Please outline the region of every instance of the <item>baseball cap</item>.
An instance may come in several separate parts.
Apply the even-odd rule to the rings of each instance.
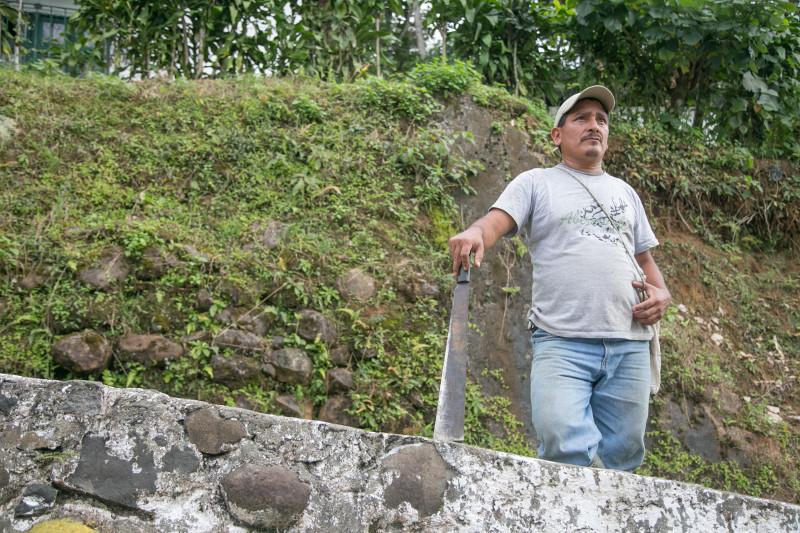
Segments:
[[[609,89],[601,85],[593,85],[571,96],[561,104],[555,116],[554,127],[558,127],[559,122],[563,116],[567,114],[575,105],[578,101],[588,98],[598,99],[609,114],[615,107],[615,98]]]

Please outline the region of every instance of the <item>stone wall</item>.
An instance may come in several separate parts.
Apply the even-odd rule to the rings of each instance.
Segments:
[[[6,532],[28,531],[35,523],[44,532],[44,522],[67,519],[89,527],[74,531],[129,532],[235,532],[265,530],[314,531],[715,531],[800,531],[800,507],[705,489],[697,486],[622,473],[567,466],[455,444],[436,443],[424,438],[374,433],[318,422],[280,417],[174,398],[148,390],[110,388],[89,381],[53,382],[0,374],[0,530]],[[51,531],[66,531],[63,520]]]

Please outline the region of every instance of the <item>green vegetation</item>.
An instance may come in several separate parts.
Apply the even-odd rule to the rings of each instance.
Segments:
[[[800,480],[796,450],[800,447],[800,433],[797,422],[786,418],[797,414],[800,404],[797,388],[797,377],[800,373],[800,316],[796,303],[800,295],[797,285],[800,274],[791,254],[773,253],[768,255],[750,251],[713,233],[710,242],[687,236],[683,233],[667,239],[658,256],[659,263],[677,301],[689,306],[681,312],[674,306],[662,322],[662,393],[652,399],[649,436],[651,444],[639,473],[699,483],[712,487],[758,496],[797,502]],[[710,424],[720,440],[722,461],[711,462],[692,452],[677,438],[676,433],[700,423]],[[779,407],[782,420],[771,419],[768,406]],[[668,407],[682,411],[676,420]],[[682,227],[679,219],[672,222]]]
[[[417,86],[424,87],[437,96],[444,98],[462,94],[473,85],[481,84],[481,75],[468,64],[460,61],[450,64],[443,61],[435,61],[430,63],[419,64],[407,75]]]
[[[337,347],[346,347],[354,377],[350,413],[364,429],[431,436],[446,332],[450,278],[446,242],[460,219],[453,192],[469,192],[482,163],[464,158],[457,146],[472,141],[470,132],[448,132],[441,127],[440,113],[451,102],[470,99],[491,111],[490,134],[497,139],[509,126],[524,130],[545,158],[550,119],[542,103],[512,96],[504,88],[481,85],[468,65],[434,62],[415,70],[416,83],[366,76],[349,85],[306,78],[123,82],[95,74],[82,79],[0,71],[0,115],[16,119],[18,130],[0,149],[0,372],[59,379],[86,378],[58,366],[50,353],[54,341],[68,333],[93,328],[113,342],[126,333],[158,333],[185,344],[185,356],[155,366],[114,357],[105,371],[88,376],[113,386],[157,388],[165,393],[277,413],[277,396],[288,394],[317,413],[331,395],[327,382]],[[609,170],[639,189],[662,242],[656,257],[677,300],[663,326],[664,390],[652,403],[652,447],[640,472],[798,502],[800,429],[790,416],[800,414],[797,378],[800,373],[800,272],[790,253],[798,247],[799,174],[793,161],[761,158],[735,142],[708,143],[700,133],[679,134],[654,121],[639,125],[614,118]],[[209,338],[227,327],[223,315],[241,309],[261,311],[270,338],[282,337],[282,346],[301,348],[314,362],[308,385],[290,385],[265,376],[257,382],[230,387],[215,380],[213,358],[235,356],[235,350],[214,345]],[[466,443],[526,455],[534,455],[507,397],[487,395],[473,379],[467,389]],[[730,457],[710,464],[678,441],[669,425],[666,398],[705,406],[720,434],[749,458],[741,463]],[[113,246],[132,267],[124,282],[101,291],[86,284],[79,276]],[[338,323],[340,338],[336,347],[298,335],[299,310],[313,308]],[[377,292],[367,303],[346,298],[336,280],[355,266],[374,277]],[[274,247],[259,240],[270,221],[285,223],[285,234]],[[158,276],[146,272],[153,249],[170,259]],[[517,239],[506,246],[507,262],[525,255],[524,245]],[[483,376],[506,388],[499,370],[478,368]],[[496,287],[508,299],[525,290],[507,283]],[[436,290],[415,294],[411,281],[421,279]],[[783,421],[775,422],[769,407],[779,406]]]
[[[559,0],[547,3],[512,0],[341,0],[323,3],[233,0],[219,0],[211,4],[194,0],[155,3],[142,0],[83,1],[70,21],[67,43],[44,43],[36,54],[46,58],[31,66],[39,72],[53,72],[61,68],[76,75],[95,69],[136,79],[162,75],[185,78],[221,78],[251,73],[279,75],[307,75],[327,81],[353,81],[372,75],[401,79],[410,73],[438,94],[463,91],[463,84],[475,76],[490,86],[499,86],[518,96],[531,96],[556,106],[577,88],[600,82],[612,88],[627,113],[662,123],[672,131],[688,131],[688,123],[708,140],[735,140],[763,157],[800,157],[800,22],[796,2],[785,0],[761,0],[755,10],[752,0]],[[12,41],[12,35],[23,35],[14,8],[0,7],[0,56],[11,58],[13,48],[26,43]],[[451,61],[459,75],[436,80],[440,61]],[[21,25],[31,24],[24,16]]]
[[[655,439],[656,445],[648,450],[646,464],[637,472],[643,475],[656,475],[660,477],[675,478],[685,481],[703,484],[707,486],[759,497],[775,492],[778,486],[777,477],[771,466],[764,465],[746,472],[735,461],[724,461],[716,463],[709,463],[697,455],[687,452],[676,438],[670,433],[654,432],[649,435]]]
[[[329,396],[326,380],[332,346],[298,336],[298,310],[308,307],[322,312],[339,325],[340,342],[353,355],[352,413],[364,429],[431,435],[446,333],[448,273],[445,242],[458,215],[451,192],[466,189],[480,166],[459,156],[453,145],[461,137],[442,130],[430,117],[443,107],[423,88],[371,77],[350,86],[304,80],[256,80],[127,84],[99,76],[80,79],[3,72],[0,81],[0,114],[17,118],[20,133],[4,145],[0,162],[0,238],[3,244],[0,259],[0,371],[56,379],[86,378],[61,368],[50,355],[52,343],[64,334],[92,327],[113,341],[126,333],[158,333],[176,340],[184,338],[189,353],[156,367],[115,357],[103,373],[88,376],[113,386],[155,388],[174,395],[231,404],[240,402],[267,412],[278,412],[274,398],[287,393],[318,408]],[[259,309],[268,320],[270,337],[283,337],[283,346],[303,348],[315,365],[309,385],[288,385],[264,376],[262,384],[230,388],[213,380],[212,357],[235,353],[191,334],[222,331],[221,313],[228,308]],[[468,443],[530,453],[504,398],[485,397],[472,385]],[[102,291],[84,284],[78,275],[112,246],[122,251],[132,270],[123,283]],[[368,303],[346,300],[337,286],[337,277],[355,266],[374,276],[379,291]],[[286,224],[287,235],[276,248],[259,245],[257,229],[272,219]],[[142,275],[147,254],[154,249],[175,259],[161,276]],[[439,297],[406,295],[402,289],[416,275],[438,288]],[[511,110],[496,110],[498,121],[509,121],[535,106],[519,108],[511,96],[494,96]],[[427,83],[435,92],[444,87],[470,89],[446,69]],[[26,290],[20,284],[27,275],[39,275],[46,281]],[[206,290],[212,303],[206,308],[197,305],[198,292]],[[493,419],[503,430],[490,432],[486,425]]]
[[[769,157],[798,155],[796,137],[798,118],[796,111],[800,88],[798,72],[800,65],[800,21],[795,3],[782,0],[765,0],[755,10],[748,0],[643,0],[620,2],[605,0],[581,0],[565,2],[575,13],[563,23],[573,32],[570,40],[577,54],[590,65],[584,81],[601,80],[620,87],[621,102],[646,106],[645,113],[673,125],[691,115],[692,125],[711,139],[735,139]]]
[[[623,122],[613,125],[615,140],[607,157],[609,168],[636,188],[646,204],[650,204],[657,215],[678,221],[683,227],[721,245],[734,243],[745,248],[786,248],[797,246],[800,233],[800,212],[795,208],[800,202],[800,177],[786,161],[771,159],[757,159],[751,151],[739,145],[724,141],[709,143],[696,132],[683,135],[676,135],[657,123],[648,123],[645,129]]]

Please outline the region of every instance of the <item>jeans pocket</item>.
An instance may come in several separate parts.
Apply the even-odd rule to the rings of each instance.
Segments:
[[[531,337],[532,362],[537,359],[537,355],[544,349],[543,343],[548,343],[555,338],[553,335],[539,328],[537,328],[532,332]]]

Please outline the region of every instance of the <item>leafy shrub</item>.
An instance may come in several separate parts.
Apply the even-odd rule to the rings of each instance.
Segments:
[[[17,259],[20,253],[17,245],[14,240],[0,233],[0,271],[12,271],[16,266]]]
[[[520,116],[526,113],[532,113],[542,110],[546,114],[543,104],[535,107],[532,101],[509,94],[508,91],[501,87],[493,87],[480,84],[471,86],[469,91],[472,95],[475,102],[480,106],[493,109],[501,109],[509,112],[514,116]]]
[[[423,120],[439,109],[439,107],[426,89],[406,83],[391,81],[375,77],[369,77],[355,84],[358,104],[365,109],[387,113],[392,116],[406,118],[418,121]],[[348,87],[348,91],[352,88]]]
[[[306,96],[302,95],[295,99],[292,103],[292,109],[297,117],[301,122],[320,122],[325,116],[323,109],[315,102]]]
[[[150,221],[146,223],[139,223],[123,232],[122,239],[124,245],[125,255],[130,258],[139,258],[147,247],[164,244],[164,240],[157,235],[157,223]]]
[[[671,432],[655,431],[647,433],[652,442],[643,465],[636,472],[648,476],[657,476],[702,484],[709,487],[738,492],[758,497],[775,490],[777,483],[775,472],[767,465],[753,465],[745,469],[736,462],[727,460],[716,463],[710,463],[698,455],[687,451]]]
[[[609,172],[624,179],[641,193],[646,204],[656,203],[660,215],[669,215],[699,233],[732,242],[745,242],[752,246],[762,243],[765,248],[790,248],[800,245],[800,217],[792,207],[800,198],[800,177],[791,163],[771,160],[756,160],[748,149],[736,144],[725,142],[710,144],[695,130],[678,136],[657,122],[637,124],[621,120],[612,125],[614,142],[606,157]]]
[[[481,82],[481,75],[470,64],[458,60],[451,64],[445,62],[441,59],[437,59],[431,62],[419,64],[407,75],[415,84],[428,90],[435,95],[446,99],[464,93],[472,86]]]

